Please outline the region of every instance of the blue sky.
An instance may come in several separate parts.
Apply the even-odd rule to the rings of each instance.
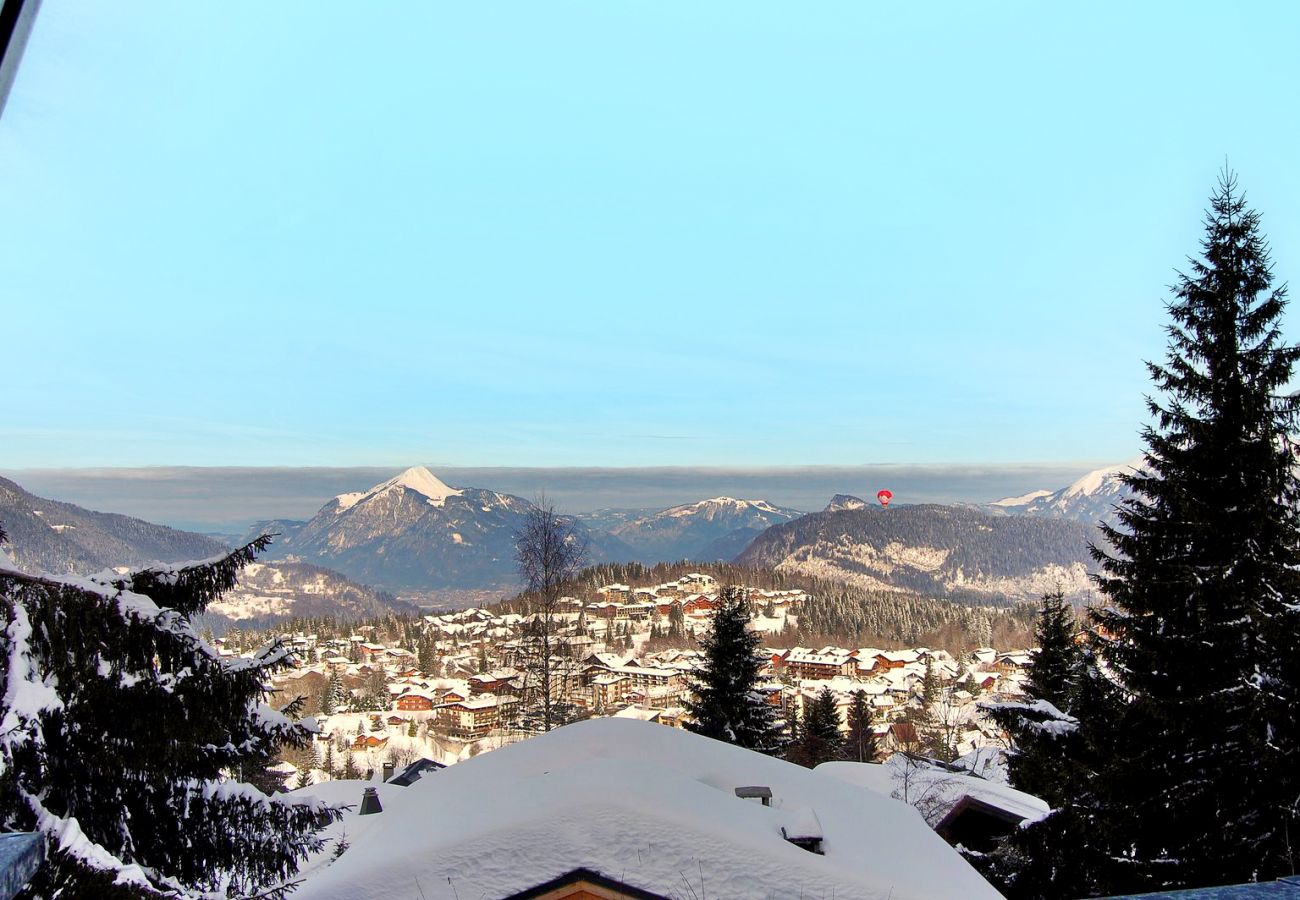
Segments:
[[[328,2],[44,2],[0,130],[0,325],[4,334],[0,467],[186,465],[743,466],[1121,461],[1135,455],[1146,382],[1142,360],[1162,354],[1163,299],[1174,268],[1197,247],[1201,210],[1226,155],[1262,214],[1282,280],[1300,272],[1300,170],[1297,166],[1300,9],[1296,4],[976,4],[559,2],[382,4],[373,9]]]

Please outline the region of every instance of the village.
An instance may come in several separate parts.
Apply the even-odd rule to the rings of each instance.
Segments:
[[[425,639],[415,648],[376,639],[375,626],[358,626],[353,634],[329,639],[299,632],[281,636],[295,651],[296,667],[275,680],[281,703],[303,695],[322,730],[310,753],[287,754],[280,770],[291,788],[333,779],[387,775],[411,765],[446,766],[542,732],[537,671],[527,628],[531,616],[478,608],[422,617],[418,625]],[[924,647],[901,649],[826,646],[767,649],[760,692],[790,722],[824,689],[834,694],[843,729],[855,694],[861,692],[869,703],[881,759],[900,751],[951,760],[1006,743],[979,703],[1018,695],[1032,651],[978,648],[963,656]],[[707,630],[720,588],[709,575],[690,574],[677,581],[643,588],[614,583],[595,590],[590,598],[562,597],[553,616],[556,630],[550,689],[558,722],[601,717],[630,718],[679,728],[686,714],[682,702],[701,657],[693,638]],[[797,617],[804,592],[749,589],[753,630],[775,634]]]

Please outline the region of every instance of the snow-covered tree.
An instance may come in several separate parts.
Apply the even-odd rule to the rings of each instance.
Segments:
[[[738,588],[727,586],[720,592],[710,631],[699,641],[704,657],[702,665],[691,676],[691,695],[683,703],[691,718],[684,726],[690,731],[750,749],[772,754],[779,752],[783,741],[777,710],[768,704],[758,691],[763,660],[759,650],[761,638],[747,627],[751,617],[748,600]]]
[[[267,704],[269,674],[290,664],[290,651],[277,640],[247,658],[223,659],[191,627],[190,618],[235,585],[238,571],[270,542],[264,537],[221,558],[185,566],[152,568],[122,576],[108,574],[87,578],[40,577],[16,570],[0,553],[0,612],[5,622],[0,648],[6,661],[0,744],[0,829],[40,830],[47,836],[52,854],[37,880],[41,893],[107,897],[114,882],[140,894],[161,891],[186,897],[202,892],[233,896],[275,890],[291,879],[305,855],[321,846],[316,832],[338,816],[338,811],[317,803],[267,796],[231,775],[270,760],[280,745],[301,746],[310,739],[312,722],[294,722],[297,700],[278,713]]]

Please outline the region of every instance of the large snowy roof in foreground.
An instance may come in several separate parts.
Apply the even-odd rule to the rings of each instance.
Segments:
[[[338,861],[309,873],[296,897],[312,900],[423,895],[426,900],[507,896],[582,866],[599,871],[625,883],[673,897],[695,894],[719,900],[803,895],[887,900],[998,897],[997,893],[908,806],[871,792],[846,790],[843,783],[807,769],[664,726],[628,720],[598,719],[570,726],[463,762],[398,792],[384,791],[384,813],[345,820],[350,848]],[[801,833],[810,823],[824,834],[824,857],[786,843],[780,829]],[[771,808],[734,796],[736,786],[767,785],[774,795]]]

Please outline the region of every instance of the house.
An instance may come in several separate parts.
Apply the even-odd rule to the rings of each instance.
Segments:
[[[890,724],[885,736],[886,740],[883,750],[914,751],[920,748],[921,740],[914,724],[909,722],[896,722]]]
[[[302,900],[355,900],[414,895],[417,882],[430,900],[473,897],[632,898],[689,896],[684,877],[707,898],[791,897],[890,898],[894,900],[995,900],[999,894],[917,815],[896,800],[797,765],[677,729],[629,719],[600,718],[574,724],[466,760],[406,787],[382,792],[383,812],[359,819],[352,811],[321,834],[327,842],[346,832],[351,850],[307,872],[297,894]],[[736,788],[768,789],[771,806],[736,794]],[[356,786],[325,784],[318,795],[331,799],[331,789],[350,801]],[[608,882],[582,881],[575,870],[603,873]]]
[[[357,736],[352,745],[352,750],[373,750],[382,749],[388,745],[389,737],[381,737],[371,734],[363,734]]]
[[[817,771],[887,796],[895,797],[914,806],[937,833],[951,844],[982,852],[991,850],[1023,821],[1040,818],[1050,812],[1047,803],[1038,798],[1003,784],[972,775],[961,766],[900,753],[880,764],[839,762],[822,764]]]
[[[416,692],[411,692],[396,698],[395,707],[398,711],[415,712],[427,712],[433,710],[435,705],[434,699],[428,695]]]

